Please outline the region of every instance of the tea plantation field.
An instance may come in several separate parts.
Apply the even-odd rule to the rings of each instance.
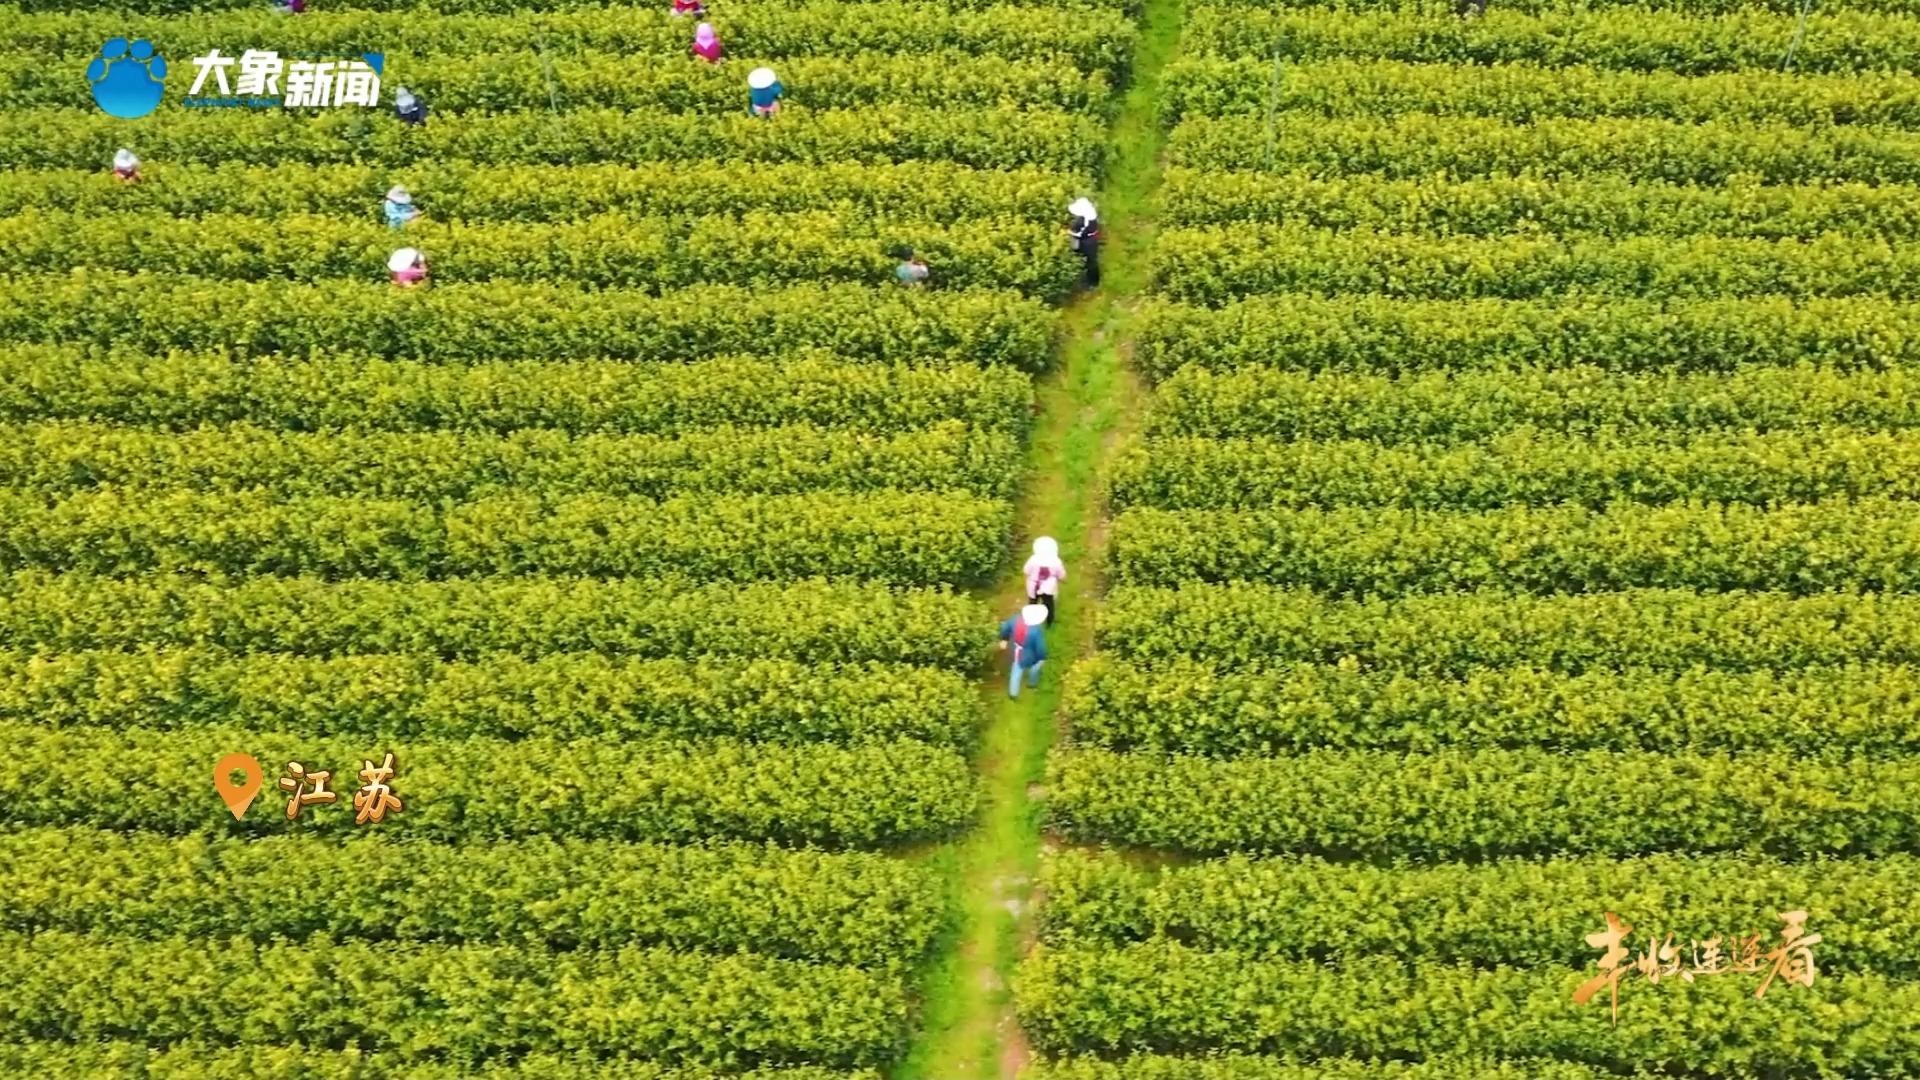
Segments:
[[[0,1073],[10,1076],[285,1080],[875,1078],[903,1057],[921,1009],[920,972],[950,916],[950,882],[935,852],[972,820],[992,611],[977,592],[1006,562],[1037,375],[1049,366],[1058,303],[1080,269],[1059,226],[1066,203],[1096,183],[1111,89],[1124,77],[1135,30],[1118,6],[714,0],[723,62],[700,64],[670,6],[314,0],[294,16],[248,0],[116,5],[32,0],[0,9],[0,889]],[[196,56],[383,52],[381,108],[186,107]],[[83,73],[104,40],[143,37],[172,65],[164,99],[149,116],[121,120],[95,107]],[[362,761],[393,752],[403,811],[362,823],[351,806]],[[215,797],[213,763],[234,751],[260,760],[267,785],[240,821]],[[293,761],[331,772],[338,803],[288,807],[276,781]],[[747,71],[774,65],[788,93],[773,120],[748,116]],[[390,250],[423,251],[430,283],[404,290],[386,280]],[[895,284],[895,246],[912,245],[932,268],[925,288]],[[391,231],[381,200],[405,184],[422,216]],[[429,103],[425,125],[404,126],[390,107],[401,84]],[[137,184],[109,171],[122,145],[142,158]]]
[[[1796,40],[1798,4],[1494,2],[1481,17],[1431,3],[1333,4],[1192,0],[1158,106],[1170,134],[1135,359],[1156,384],[1140,432],[1111,467],[1112,520],[1095,654],[1074,664],[1045,783],[1051,829],[1039,942],[1017,977],[1018,1006],[1047,1080],[1909,1076],[1920,1070],[1920,933],[1910,902],[1920,881],[1920,716],[1915,709],[1920,573],[1913,257],[1920,8],[1892,1],[1820,5]],[[1811,987],[1749,973],[1692,975],[1691,941],[1757,934],[1770,952],[1794,908],[1821,937]],[[1632,925],[1615,1028],[1606,989],[1584,1006],[1572,994],[1600,971],[1605,911]],[[1652,946],[1659,982],[1634,967]]]

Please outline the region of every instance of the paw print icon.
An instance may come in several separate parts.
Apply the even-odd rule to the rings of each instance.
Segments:
[[[94,99],[104,112],[116,117],[131,119],[147,115],[157,107],[162,97],[167,69],[166,63],[148,40],[116,37],[106,42],[88,65],[87,74]]]

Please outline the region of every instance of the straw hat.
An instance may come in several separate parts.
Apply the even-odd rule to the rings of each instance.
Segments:
[[[410,194],[404,186],[395,185],[386,193],[386,200],[404,205],[411,202]]]
[[[771,68],[759,67],[750,72],[747,80],[751,89],[767,89],[775,84],[777,77]]]
[[[388,268],[395,273],[408,269],[421,260],[421,253],[415,248],[401,248],[391,254],[387,262]]]
[[[1036,627],[1045,623],[1049,610],[1042,604],[1031,604],[1023,607],[1021,611],[1022,620],[1027,626]]]

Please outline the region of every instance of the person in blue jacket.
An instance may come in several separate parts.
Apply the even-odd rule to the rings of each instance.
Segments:
[[[419,216],[419,210],[413,205],[410,194],[404,186],[394,185],[387,194],[383,206],[383,210],[386,221],[390,229],[400,229]]]
[[[1009,698],[1018,698],[1024,673],[1030,686],[1039,686],[1040,669],[1047,657],[1043,626],[1047,619],[1048,609],[1043,605],[1035,603],[1024,606],[1019,613],[1003,622],[999,628],[1000,650],[1012,649],[1009,683]]]
[[[750,72],[748,79],[750,95],[750,114],[758,117],[770,118],[778,111],[784,88],[773,71],[766,67],[759,67]]]

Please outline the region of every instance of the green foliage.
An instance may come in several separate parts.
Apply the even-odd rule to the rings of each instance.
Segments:
[[[1569,4],[1532,0],[1506,0],[1475,19],[1448,18],[1453,7],[1433,0],[1389,4],[1346,2],[1322,5],[1201,4],[1189,12],[1184,37],[1188,56],[1270,58],[1277,42],[1288,60],[1300,61],[1352,57],[1422,64],[1532,64],[1548,67],[1591,65],[1602,69],[1675,72],[1690,75],[1778,68],[1794,37],[1798,0],[1674,0],[1626,5],[1606,1]],[[1803,73],[1852,74],[1864,71],[1910,72],[1920,67],[1920,6],[1909,0],[1849,2],[1842,6],[1820,6],[1816,33],[1806,34],[1795,54],[1794,69]]]
[[[1086,1056],[1040,1060],[1021,1073],[1023,1080],[1622,1080],[1653,1080],[1654,1073],[1621,1073],[1571,1062],[1536,1059],[1505,1061],[1466,1057],[1436,1057],[1417,1062],[1326,1057],[1296,1063],[1258,1055],[1209,1053],[1205,1057],[1137,1054],[1114,1060]]]
[[[503,113],[550,108],[552,100],[599,109],[683,111],[717,116],[747,111],[746,84],[734,66],[701,64],[675,57],[673,62],[638,63],[626,52],[597,52],[544,58],[531,49],[503,53],[417,58],[405,65],[407,84],[431,102],[438,122],[464,111]],[[907,55],[863,54],[789,57],[779,62],[788,102],[814,109],[855,109],[894,104],[953,109],[1006,107],[1092,111],[1108,97],[1107,77],[1046,60],[1021,60],[943,52]],[[84,67],[85,51],[60,64],[37,52],[0,52],[0,103],[9,109],[86,106],[92,98],[87,84],[71,76],[72,67]],[[734,56],[753,56],[736,44]],[[758,58],[733,62],[754,65]],[[218,43],[231,45],[232,33]]]
[[[560,222],[606,214],[664,217],[826,212],[898,225],[925,223],[949,226],[974,219],[1018,220],[1056,225],[1064,207],[1084,181],[1030,167],[991,172],[933,160],[903,164],[744,164],[715,162],[588,164],[563,167],[426,160],[388,168],[355,164],[311,165],[183,164],[157,160],[142,164],[143,183],[129,187],[98,168],[0,172],[0,214],[32,210],[83,213],[145,213],[192,219],[210,211],[269,221],[309,214],[376,222],[384,192],[396,182],[408,186],[424,216],[405,235],[437,240],[444,222]]]
[[[1816,950],[1820,979],[1834,972],[1868,972],[1909,980],[1920,971],[1910,885],[1920,866],[1910,854],[1874,860],[1821,860],[1787,863],[1747,856],[1660,854],[1624,860],[1598,857],[1385,867],[1302,858],[1253,859],[1238,855],[1150,872],[1135,868],[1119,855],[1062,851],[1043,863],[1042,885],[1050,901],[1044,913],[1047,940],[1069,944],[1115,943],[1164,936],[1207,949],[1233,949],[1250,955],[1321,959],[1386,955],[1408,960],[1470,961],[1526,968],[1550,965],[1591,966],[1597,953],[1583,942],[1610,910],[1638,929],[1628,942],[1638,950],[1672,930],[1681,941],[1779,930],[1782,906],[1806,910],[1825,947]]]
[[[1429,752],[1453,746],[1566,749],[1782,751],[1804,758],[1863,754],[1903,755],[1920,751],[1913,703],[1920,698],[1920,668],[1869,666],[1752,672],[1625,670],[1569,675],[1533,669],[1485,669],[1451,680],[1425,678],[1400,671],[1365,671],[1357,665],[1281,665],[1259,670],[1222,669],[1203,662],[1171,660],[1146,666],[1096,656],[1073,666],[1063,696],[1077,742],[1114,748],[1225,755],[1301,752],[1320,748],[1387,749]]]
[[[1075,174],[1097,174],[1100,161],[1099,119],[1089,114],[1008,107],[945,110],[907,104],[870,105],[851,110],[784,108],[777,124],[748,115],[745,86],[740,85],[737,112],[717,115],[658,110],[574,109],[558,120],[546,110],[443,115],[417,129],[370,110],[164,109],[133,124],[96,110],[47,108],[0,111],[0,160],[22,168],[105,169],[116,147],[136,137],[142,158],[180,163],[274,165],[359,163],[400,169],[424,158],[561,165],[647,161],[789,163],[945,161],[983,169],[1034,167]]]
[[[373,498],[321,496],[276,499],[258,492],[141,494],[102,488],[54,502],[14,492],[0,498],[0,567],[108,574],[160,569],[207,573],[398,577],[544,573],[591,576],[668,576],[740,579],[854,576],[897,585],[963,584],[986,578],[1000,559],[1011,523],[1010,505],[951,493],[897,493],[677,496],[661,501],[598,494],[550,499],[521,495],[489,497],[444,507]]]
[[[1490,438],[1522,429],[1596,437],[1612,435],[1660,438],[1730,429],[1780,435],[1852,428],[1904,430],[1920,427],[1920,381],[1911,371],[1839,371],[1811,367],[1751,367],[1723,373],[1654,372],[1618,373],[1590,365],[1556,369],[1418,373],[1396,378],[1381,375],[1302,372],[1256,366],[1223,373],[1188,364],[1158,387],[1144,424],[1149,436],[1262,437],[1369,440],[1381,444],[1450,443]]]
[[[76,267],[274,281],[385,280],[387,255],[401,242],[422,244],[435,282],[555,284],[658,292],[715,282],[766,287],[812,283],[885,283],[895,262],[886,253],[895,242],[909,242],[933,267],[940,288],[1009,288],[1044,299],[1065,296],[1081,267],[1057,227],[1026,223],[970,222],[956,227],[920,226],[876,230],[867,222],[826,213],[750,214],[746,218],[636,219],[614,213],[555,225],[506,223],[466,226],[399,239],[384,224],[285,215],[268,230],[250,216],[211,213],[192,220],[145,214],[74,214],[29,212],[0,220],[0,247],[15,272],[54,272]]]
[[[1380,445],[1371,441],[1158,439],[1137,443],[1118,460],[1111,483],[1114,505],[1186,509],[1377,506],[1449,510],[1576,504],[1598,509],[1620,502],[1659,504],[1696,500],[1763,506],[1847,496],[1879,496],[1907,500],[1920,498],[1920,433],[1853,432],[1829,428],[1819,432],[1717,433],[1688,437],[1546,435],[1524,430],[1475,443]],[[0,441],[0,475],[6,475],[4,443]]]
[[[1803,124],[1857,124],[1909,129],[1920,125],[1920,83],[1912,75],[1853,71],[1828,75],[1770,70],[1688,74],[1609,70],[1605,68],[1481,62],[1409,64],[1399,60],[1370,58],[1311,61],[1287,66],[1278,100],[1278,108],[1331,117],[1419,115],[1487,116],[1522,124],[1541,117],[1596,119],[1606,117],[1661,119],[1685,123],[1738,120]],[[1241,59],[1184,59],[1168,67],[1160,112],[1171,121],[1187,116],[1265,115],[1272,97],[1271,58],[1249,57]]]
[[[351,493],[432,502],[517,493],[548,496],[625,495],[659,498],[693,492],[790,494],[822,489],[845,491],[961,491],[987,498],[1009,499],[1020,467],[1020,445],[1009,435],[982,433],[950,421],[929,429],[886,437],[797,426],[761,430],[720,428],[669,436],[571,434],[547,429],[523,429],[504,435],[432,431],[412,433],[286,432],[249,425],[166,433],[108,425],[65,423],[23,425],[0,430],[0,482],[17,491],[57,494],[103,487],[233,492],[264,488],[282,497]]]
[[[896,980],[866,971],[741,954],[720,956],[626,946],[615,951],[547,952],[530,947],[337,941],[321,935],[298,943],[257,944],[246,939],[125,941],[45,931],[32,936],[0,935],[0,975],[16,992],[0,1018],[0,1032],[12,1039],[51,1034],[81,1043],[134,1031],[159,1046],[176,1039],[352,1045],[410,1059],[471,1063],[488,1056],[527,1052],[611,1051],[661,1059],[730,1066],[809,1059],[843,1068],[881,1063],[896,1051],[908,1007]]]
[[[641,53],[645,76],[667,58],[685,59],[692,35],[686,20],[673,18],[668,5],[611,9],[585,3],[546,11],[536,20],[523,13],[542,4],[460,3],[461,10],[407,11],[415,5],[330,2],[293,21],[255,5],[155,5],[142,9],[140,32],[166,57],[200,55],[212,46],[230,50],[235,40],[271,42],[284,52],[354,52],[378,44],[410,80],[415,61],[491,53],[542,52],[564,58],[585,51]],[[1121,71],[1129,61],[1135,36],[1132,25],[1117,8],[1104,6],[976,3],[869,1],[853,19],[844,4],[817,0],[759,0],[750,6],[718,8],[707,13],[732,55],[769,58],[955,52],[1010,59],[1066,61],[1084,70]],[[83,55],[126,29],[124,13],[107,9],[50,12],[46,4],[0,10],[0,39],[15,49],[49,55]]]
[[[13,423],[65,419],[184,431],[210,425],[248,423],[295,432],[347,429],[412,432],[512,432],[536,427],[578,434],[682,434],[731,425],[753,428],[809,425],[819,429],[898,433],[927,429],[952,419],[979,430],[1021,437],[1029,427],[1033,393],[1026,375],[1008,368],[955,363],[934,367],[866,364],[806,353],[779,359],[728,357],[682,364],[633,364],[608,360],[502,360],[463,365],[331,353],[311,358],[175,352],[157,355],[56,346],[0,346],[0,416]]]
[[[1165,847],[1209,854],[1237,850],[1310,853],[1367,859],[1465,859],[1562,853],[1628,856],[1661,851],[1741,851],[1800,859],[1818,853],[1882,856],[1920,846],[1920,762],[1913,758],[1800,761],[1787,755],[1482,749],[1420,754],[1368,751],[1315,751],[1293,756],[1223,760],[1083,748],[1055,752],[1047,769],[1050,822],[1072,839]]]
[[[84,1076],[92,1080],[203,1080],[211,1075],[234,1080],[880,1080],[874,1069],[849,1072],[814,1066],[768,1067],[743,1072],[619,1057],[605,1058],[589,1053],[569,1054],[531,1053],[511,1062],[500,1059],[471,1064],[416,1060],[389,1053],[291,1044],[226,1046],[186,1039],[157,1049],[128,1040],[81,1043],[37,1041],[0,1044],[0,1067],[19,1075]],[[1557,1074],[1551,1080],[1584,1080]]]
[[[69,275],[0,277],[0,337],[16,342],[55,342],[160,352],[177,349],[332,355],[342,352],[441,362],[600,359],[686,361],[731,355],[823,348],[849,359],[927,365],[957,362],[1013,365],[1037,372],[1046,366],[1055,317],[1037,302],[1006,292],[883,289],[807,285],[778,289],[708,286],[660,295],[549,284],[453,283],[408,292],[383,282],[331,281],[295,290],[282,283],[80,270]]]
[[[1631,298],[1530,300],[1412,301],[1373,296],[1287,296],[1249,300],[1218,309],[1150,302],[1142,316],[1138,356],[1148,374],[1163,379],[1187,363],[1223,372],[1264,364],[1304,370],[1393,373],[1451,370],[1500,370],[1587,365],[1615,372],[1730,372],[1744,367],[1819,364],[1845,370],[1910,366],[1920,361],[1920,317],[1914,306],[1871,297],[1798,301],[1775,297],[1667,301]]]
[[[1570,994],[1593,970],[1561,967],[1483,970],[1467,965],[1367,961],[1332,969],[1306,962],[1256,959],[1234,952],[1201,952],[1169,941],[1111,950],[1042,948],[1029,958],[1017,982],[1023,1021],[1037,1045],[1051,1052],[1196,1052],[1223,1048],[1304,1058],[1331,1046],[1356,1057],[1423,1058],[1442,1054],[1558,1058],[1620,1073],[1655,1062],[1689,1073],[1730,1072],[1786,1078],[1900,1074],[1920,1060],[1920,1033],[1909,1019],[1920,1003],[1920,987],[1867,973],[1820,979],[1811,988],[1774,983],[1763,1000],[1753,1000],[1761,974],[1727,974],[1685,982],[1670,978],[1653,987],[1638,979],[1621,987],[1618,1028],[1608,1026],[1608,996],[1576,1007]]]
[[[1639,589],[1579,595],[1530,596],[1494,591],[1355,600],[1334,598],[1305,589],[1234,585],[1116,589],[1099,615],[1096,632],[1101,648],[1134,659],[1199,656],[1220,667],[1295,662],[1342,664],[1439,676],[1465,676],[1480,667],[1532,666],[1570,674],[1635,666],[1680,671],[1696,667],[1740,671],[1861,663],[1920,664],[1920,597],[1901,594],[1698,593],[1688,590]]]
[[[933,872],[892,857],[732,844],[685,846],[529,837],[519,841],[451,845],[403,840],[375,830],[352,836],[279,835],[246,839],[159,835],[51,827],[0,832],[0,877],[10,901],[0,925],[15,931],[67,930],[146,937],[301,939],[315,933],[374,940],[525,942],[557,948],[611,948],[635,943],[722,952],[743,951],[888,969],[903,967],[925,954],[943,916],[940,884]],[[288,867],[321,888],[285,888]],[[271,791],[255,812],[272,815],[280,810]]]
[[[1230,225],[1253,221],[1286,221],[1306,228],[1357,229],[1453,236],[1501,236],[1544,232],[1569,236],[1716,236],[1812,240],[1829,233],[1903,240],[1920,237],[1920,206],[1909,187],[1862,184],[1771,185],[1735,175],[1724,185],[1707,188],[1605,175],[1560,177],[1505,176],[1447,181],[1428,177],[1401,179],[1364,175],[1323,179],[1304,173],[1227,172],[1178,167],[1168,171],[1163,192],[1166,222],[1176,226]]]
[[[271,654],[233,655],[213,648],[38,655],[0,652],[0,718],[39,724],[166,728],[244,724],[319,734],[415,739],[623,736],[629,738],[718,735],[789,744],[823,741],[854,743],[904,738],[963,748],[971,745],[979,717],[979,699],[969,680],[957,672],[888,664],[825,666],[769,657],[745,661],[613,658],[600,653],[557,653],[531,660],[504,653],[448,663],[424,657],[384,654],[318,658]]]
[[[1395,178],[1443,176],[1456,179],[1516,174],[1549,178],[1609,173],[1644,180],[1713,186],[1743,174],[1771,183],[1862,182],[1872,184],[1920,183],[1920,133],[1831,125],[1809,127],[1777,122],[1745,123],[1715,119],[1695,124],[1651,119],[1541,117],[1522,124],[1487,118],[1410,114],[1397,117],[1329,117],[1291,111],[1278,116],[1278,139],[1271,144],[1273,168],[1330,178],[1363,173]],[[1189,118],[1172,132],[1166,147],[1170,164],[1187,167],[1238,170],[1265,168],[1270,145],[1265,117]]]
[[[691,843],[713,838],[850,847],[896,845],[944,837],[971,815],[976,790],[966,761],[956,750],[905,740],[841,747],[827,744],[793,747],[729,740],[584,738],[462,739],[389,742],[218,726],[179,730],[65,728],[0,721],[10,755],[0,763],[0,816],[14,823],[246,835],[384,830],[410,838],[465,842],[539,835]],[[212,763],[233,752],[251,753],[268,772],[262,796],[245,820],[235,821],[207,783]],[[362,763],[390,751],[399,761],[393,787],[407,809],[379,824],[356,825],[351,799]],[[334,771],[333,788],[341,800],[332,806],[309,806],[292,822],[284,817],[285,794],[273,787],[286,762]]]
[[[1813,241],[1701,237],[1560,238],[1546,237],[1448,238],[1245,223],[1236,226],[1168,231],[1158,236],[1152,268],[1153,285],[1173,300],[1214,305],[1265,293],[1304,292],[1320,295],[1375,293],[1387,296],[1462,300],[1483,297],[1528,299],[1611,294],[1677,300],[1742,295],[1779,295],[1800,298],[1865,295],[1907,301],[1920,295],[1920,256],[1884,241],[1829,234]]]
[[[8,647],[35,651],[205,646],[241,652],[285,652],[323,656],[384,652],[471,659],[495,652],[530,658],[582,650],[645,657],[783,657],[811,663],[886,661],[975,671],[992,646],[992,614],[981,601],[943,589],[881,589],[864,582],[710,582],[685,579],[487,578],[428,582],[258,577],[203,580],[169,574],[114,579],[22,571],[0,581],[0,640]]]
[[[1769,507],[1686,504],[1653,506],[1619,503],[1597,510],[1576,506],[1508,507],[1483,513],[1348,507],[1257,512],[1129,510],[1116,517],[1109,555],[1116,580],[1130,584],[1168,585],[1191,581],[1248,580],[1315,587],[1346,597],[1493,587],[1542,592],[1586,592],[1625,588],[1778,589],[1797,595],[1833,590],[1907,592],[1920,586],[1920,504],[1881,498]]]

